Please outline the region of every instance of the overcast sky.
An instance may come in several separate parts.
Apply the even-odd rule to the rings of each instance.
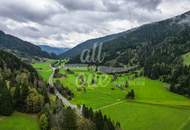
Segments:
[[[22,39],[29,41],[35,44],[45,44],[53,46],[64,47],[72,47],[86,40],[106,35],[123,31],[139,26],[143,24],[161,20],[183,13],[190,10],[190,0],[0,0],[0,30],[4,31],[7,33],[17,36]]]

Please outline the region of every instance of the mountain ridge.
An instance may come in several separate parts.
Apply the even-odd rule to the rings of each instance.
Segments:
[[[0,49],[7,50],[10,52],[11,52],[19,56],[20,55],[24,57],[31,56],[29,57],[34,56],[49,58],[52,57],[49,54],[41,50],[41,48],[29,42],[23,40],[19,38],[9,34],[7,34],[2,31],[0,31]]]
[[[129,31],[124,31],[116,34],[108,35],[103,37],[90,39],[91,40],[85,40],[87,41],[83,42],[80,44],[72,48],[66,52],[60,55],[60,57],[68,57],[73,58],[73,57],[78,55],[81,50],[88,49],[88,48],[92,48],[94,44],[94,43],[98,43],[99,45],[99,43],[107,41],[112,40],[119,35],[123,35],[121,34],[125,33]],[[85,47],[82,46],[84,45],[87,44],[87,46]],[[79,50],[76,49],[80,48],[79,49]],[[72,57],[71,55],[72,53]]]

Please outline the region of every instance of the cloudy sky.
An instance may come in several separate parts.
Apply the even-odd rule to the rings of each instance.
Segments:
[[[183,13],[190,10],[190,0],[0,0],[0,30],[36,44],[45,44],[53,46],[64,47],[72,47],[86,40],[106,35],[123,31],[139,26],[143,24],[161,20]]]

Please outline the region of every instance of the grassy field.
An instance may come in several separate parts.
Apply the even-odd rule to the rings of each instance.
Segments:
[[[121,103],[104,108],[102,110],[105,114],[120,122],[121,122],[122,128],[125,128],[125,130],[179,130],[184,128],[183,124],[187,122],[190,117],[190,110],[173,108],[162,106],[140,103],[130,102],[126,102],[126,101]]]
[[[174,93],[170,92],[169,91],[167,87],[168,87],[168,85],[159,81],[155,80],[151,80],[147,78],[141,77],[142,78],[137,78],[133,80],[129,81],[130,87],[129,85],[129,89],[134,89],[136,94],[136,101],[147,102],[159,104],[175,105],[190,106],[190,100],[184,97]]]
[[[38,123],[37,118],[35,115],[31,115],[19,113],[15,112],[12,116],[8,117],[1,117],[0,115],[0,130],[40,130]]]
[[[147,78],[143,77],[137,78],[133,78],[130,74],[121,76],[117,78],[113,83],[112,81],[112,76],[103,74],[96,74],[86,71],[75,70],[75,74],[70,74],[64,73],[68,76],[60,79],[63,84],[73,90],[75,97],[71,102],[78,104],[85,104],[88,106],[92,107],[96,110],[101,110],[107,115],[113,119],[113,120],[121,122],[122,127],[126,130],[175,130],[182,129],[184,130],[189,127],[190,111],[190,100],[182,96],[169,92],[166,84],[156,80],[151,80]],[[77,89],[77,75],[85,75],[86,82],[88,87],[86,91],[78,92]],[[135,100],[131,101],[125,99],[126,92],[134,88],[136,97]],[[118,84],[124,86],[127,79],[129,82],[129,88],[125,89],[116,88],[114,84]],[[91,83],[92,78],[99,75],[101,81],[97,80],[97,84],[93,85]],[[114,91],[110,88],[115,88]]]
[[[76,69],[75,74],[67,74],[67,77],[65,78],[60,78],[60,80],[65,87],[69,87],[75,94],[75,98],[72,101],[73,103],[78,104],[85,104],[94,108],[95,109],[96,109],[105,105],[109,105],[110,104],[124,99],[126,92],[125,90],[120,91],[122,90],[115,88],[115,90],[111,90],[114,86],[111,82],[112,78],[110,75],[102,74],[95,74],[91,72],[82,70],[83,71],[77,71]],[[80,86],[78,82],[78,77],[79,75],[83,75],[86,82],[86,85],[84,86],[87,86],[86,92],[82,91],[77,91],[77,87],[81,87]],[[97,78],[96,79],[96,84],[91,84],[93,76],[94,77],[99,77]]]
[[[76,69],[72,69],[74,72],[74,74],[69,73],[64,70],[61,70],[61,73],[65,74],[65,76],[59,79],[65,87],[68,87],[74,92],[75,96],[72,101],[73,103],[78,104],[85,104],[90,107],[94,108],[94,110],[102,110],[104,114],[108,115],[112,120],[120,122],[124,130],[189,130],[190,126],[190,101],[188,98],[172,93],[168,91],[168,85],[159,81],[155,80],[151,80],[147,78],[143,77],[136,78],[131,74],[122,75],[112,82],[113,77],[111,75],[94,73],[93,71],[85,70],[80,70]],[[87,87],[86,91],[79,91],[78,89],[80,86],[79,82],[79,78],[82,74],[83,76]],[[129,100],[125,99],[125,96],[130,89],[134,89],[136,97],[135,100]],[[126,81],[130,82],[128,88],[123,87]],[[92,79],[96,79],[96,83],[92,85]],[[120,86],[122,87],[116,87],[116,84]]]
[[[50,67],[50,64],[54,61],[52,60],[48,60],[44,62],[36,63],[32,64],[32,65],[39,73],[43,78],[46,82],[48,80],[50,75],[51,75],[52,71]]]
[[[141,102],[145,102],[157,104],[175,105],[182,106],[190,106],[190,100],[184,97],[174,93],[169,92],[167,87],[168,85],[159,81],[155,80],[151,80],[147,78],[143,77],[137,78],[132,78],[131,80],[131,75],[123,75],[119,77],[113,82],[111,82],[112,78],[112,76],[111,75],[101,74],[95,74],[91,72],[87,71],[75,71],[75,74],[67,74],[66,72],[67,77],[60,78],[60,80],[65,87],[69,87],[75,94],[75,98],[73,100],[74,103],[81,104],[86,104],[91,106],[96,109],[99,107],[119,101],[124,100],[126,94],[129,90],[134,89],[135,91],[136,96],[135,101]],[[86,92],[82,91],[77,91],[77,87],[81,87],[78,84],[78,75],[84,75],[85,79],[87,83],[86,86],[88,86]],[[129,81],[129,86],[126,90],[123,86],[123,89],[117,88],[116,89],[115,84],[120,84],[118,85],[124,86],[124,85],[127,80]],[[97,79],[97,83],[95,85],[91,83],[93,77],[96,77],[99,76],[99,79]],[[114,90],[111,89],[114,88]]]
[[[190,65],[190,52],[182,56],[184,61],[185,66],[186,65]]]
[[[133,130],[176,130],[180,129],[189,130],[184,127],[188,127],[190,116],[190,100],[182,96],[172,93],[167,90],[167,84],[165,84],[159,81],[156,81],[145,78],[136,78],[138,79],[131,80],[129,89],[133,89],[135,90],[136,98],[134,101],[124,101],[117,104],[113,104],[107,107],[100,108],[102,111],[113,119],[121,122],[123,128]]]

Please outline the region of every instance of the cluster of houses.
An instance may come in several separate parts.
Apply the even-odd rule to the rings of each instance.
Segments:
[[[98,66],[97,69],[97,71],[110,74],[119,73],[128,73],[126,72],[132,71],[138,68],[138,66],[126,67],[117,67],[103,66]],[[83,69],[90,69],[88,68],[92,69],[94,69],[97,67],[95,66],[90,66],[87,64],[67,64],[63,67],[66,69],[72,68]]]

